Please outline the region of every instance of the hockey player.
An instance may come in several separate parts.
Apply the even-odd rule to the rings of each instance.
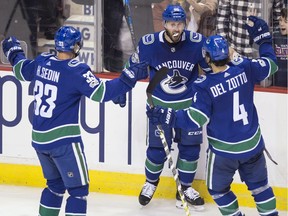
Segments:
[[[192,104],[188,109],[175,111],[166,108],[156,107],[147,111],[147,115],[154,124],[166,124],[167,126],[181,128],[192,128],[196,129],[207,123],[207,134],[209,146],[207,155],[206,184],[209,192],[214,200],[217,204],[222,215],[239,216],[243,215],[239,209],[237,198],[230,188],[235,172],[238,171],[242,180],[251,192],[260,215],[271,216],[279,215],[276,209],[276,201],[272,189],[268,183],[267,171],[265,159],[263,152],[264,148],[264,142],[261,133],[256,109],[253,101],[254,89],[255,84],[271,75],[277,71],[276,58],[272,45],[272,40],[267,23],[265,21],[254,16],[249,16],[249,23],[246,27],[250,36],[259,47],[260,58],[251,60],[240,57],[233,62],[233,64],[229,63],[229,54],[227,41],[221,36],[209,36],[203,46],[203,51],[207,63],[211,66],[213,73],[203,76],[195,81],[193,88],[194,95]]]
[[[184,9],[179,5],[168,5],[162,15],[165,30],[156,33],[143,36],[138,45],[138,51],[131,56],[130,61],[130,66],[141,61],[149,62],[150,68],[150,81],[154,75],[162,67],[170,68],[168,74],[156,88],[153,94],[153,98],[154,104],[175,109],[179,109],[188,108],[191,103],[192,95],[190,90],[192,82],[198,78],[198,67],[200,66],[204,71],[209,72],[210,68],[206,63],[202,55],[202,47],[205,37],[198,33],[192,32],[185,30],[186,24],[186,15]],[[196,130],[182,129],[175,127],[173,129],[163,126],[170,150],[173,141],[177,143],[179,152],[177,163],[177,167],[179,174],[179,179],[186,199],[188,203],[198,210],[204,209],[204,201],[196,190],[191,187],[193,181],[196,173],[200,150],[200,145],[202,142],[202,128],[197,128]],[[152,198],[159,182],[160,176],[167,158],[156,127],[149,121],[147,133],[147,146],[145,168],[146,181],[139,195],[139,203],[144,206],[148,204]],[[182,209],[182,204],[178,192],[176,195],[176,206]]]
[[[76,215],[86,215],[89,180],[88,171],[80,130],[78,119],[79,107],[82,94],[94,101],[101,102],[108,101],[132,89],[137,81],[148,76],[147,63],[140,63],[123,70],[119,78],[105,82],[95,76],[87,64],[82,63],[75,59],[79,52],[82,46],[82,42],[81,33],[76,29],[70,26],[63,26],[55,33],[55,47],[58,52],[57,55],[46,53],[41,54],[33,60],[26,59],[23,51],[18,40],[14,37],[6,38],[3,42],[3,50],[7,58],[13,67],[13,71],[16,78],[22,81],[34,82],[34,106],[32,140],[32,145],[35,149],[40,162],[47,186],[43,191],[41,197],[39,211],[39,215],[44,216],[58,216],[66,189],[70,193],[66,203],[65,212],[65,216]]]

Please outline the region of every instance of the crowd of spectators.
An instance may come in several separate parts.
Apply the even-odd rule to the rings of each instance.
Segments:
[[[271,84],[276,86],[287,87],[287,0],[240,0],[236,1],[224,0],[151,0],[147,1],[135,0],[130,0],[130,13],[133,23],[133,28],[134,34],[131,38],[131,33],[128,27],[125,15],[127,12],[123,0],[111,0],[114,4],[107,4],[104,0],[103,11],[103,66],[105,70],[116,72],[121,71],[129,56],[134,50],[133,44],[138,43],[141,37],[147,33],[163,30],[162,13],[168,4],[180,4],[185,10],[187,14],[187,23],[186,27],[188,30],[198,32],[207,37],[213,34],[218,34],[224,36],[228,41],[231,47],[237,53],[252,58],[256,57],[255,46],[249,39],[247,32],[244,25],[249,15],[254,15],[268,20],[273,38],[274,47],[277,55],[279,67],[279,72],[275,76],[270,78]],[[43,31],[46,39],[53,39],[55,30],[60,24],[59,19],[63,19],[62,11],[63,1],[59,0],[49,1],[49,8],[46,0],[41,4],[24,0],[22,5],[24,10],[24,16],[31,31],[30,38],[31,45],[35,51],[37,44],[37,31]],[[72,2],[77,3],[77,1],[73,0]],[[135,41],[131,41],[134,37]]]

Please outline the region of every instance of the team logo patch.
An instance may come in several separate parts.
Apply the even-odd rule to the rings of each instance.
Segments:
[[[136,52],[132,54],[131,59],[132,63],[139,63],[140,62],[138,52],[137,54]]]
[[[200,83],[206,80],[207,77],[204,75],[202,75],[196,79],[195,82],[196,83]]]
[[[154,133],[156,137],[160,137],[160,133],[158,129],[157,128],[154,132]]]
[[[190,35],[190,40],[193,42],[200,42],[202,39],[202,35],[198,33],[194,32],[191,32]]]
[[[174,88],[182,84],[185,84],[188,80],[188,79],[180,74],[179,70],[175,69],[173,71],[173,76],[171,77],[170,78],[165,84],[168,84],[169,86]]]
[[[178,94],[183,92],[186,91],[187,88],[186,83],[188,80],[186,77],[182,76],[178,69],[174,69],[173,71],[173,75],[167,77],[160,82],[161,87],[163,90],[165,92],[169,94]]]
[[[146,45],[152,44],[155,40],[155,38],[153,34],[148,34],[144,36],[143,35],[142,40],[143,44]]]

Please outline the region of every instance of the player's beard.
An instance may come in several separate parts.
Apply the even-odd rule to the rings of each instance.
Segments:
[[[183,33],[183,30],[182,32],[178,31],[170,32],[166,29],[166,31],[165,31],[167,36],[168,36],[173,43],[176,43],[180,41]]]

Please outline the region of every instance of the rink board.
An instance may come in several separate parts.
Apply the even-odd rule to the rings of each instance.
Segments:
[[[139,82],[133,90],[128,95],[128,105],[123,109],[110,102],[103,104],[96,103],[84,98],[81,104],[80,122],[88,166],[90,171],[91,191],[116,194],[138,195],[145,179],[144,174],[145,151],[146,147],[145,138],[146,119],[145,112],[146,96],[145,91],[148,82]],[[18,82],[9,71],[0,71],[0,85],[2,94],[0,98],[1,115],[0,122],[0,183],[7,184],[34,186],[41,187],[45,185],[37,157],[31,145],[31,124],[29,118],[32,110],[33,100],[29,83]],[[267,148],[279,165],[275,165],[267,158],[267,163],[269,174],[269,183],[274,188],[277,199],[278,210],[287,210],[287,110],[287,94],[282,94],[263,92],[255,92],[255,101],[258,111],[262,131]],[[206,135],[204,130],[204,138],[195,181],[193,185],[201,194],[207,202],[213,202],[207,191],[204,181],[205,177],[205,152],[207,145]],[[162,174],[161,181],[156,193],[156,197],[175,198],[175,184],[171,172],[166,164]],[[250,206],[254,204],[249,192],[236,174],[233,189],[239,198],[241,205]],[[174,145],[172,153],[174,161],[176,161],[177,149]]]
[[[90,192],[97,192],[111,194],[138,196],[143,184],[145,180],[145,176],[140,174],[98,171],[94,170],[89,170],[90,180]],[[0,184],[4,184],[39,187],[45,187],[45,182],[43,178],[41,168],[38,166],[24,165],[0,164]],[[154,196],[156,198],[175,199],[176,189],[174,178],[165,176],[161,177],[159,185]],[[254,201],[245,185],[240,183],[232,183],[232,189],[238,198],[239,204],[240,206],[255,207]],[[288,203],[287,202],[288,198],[287,196],[288,192],[287,188],[279,187],[273,187],[277,202],[277,209],[281,211],[288,211],[287,207]],[[193,183],[193,187],[198,190],[205,200],[205,202],[214,203],[206,188],[204,180],[195,180]]]

